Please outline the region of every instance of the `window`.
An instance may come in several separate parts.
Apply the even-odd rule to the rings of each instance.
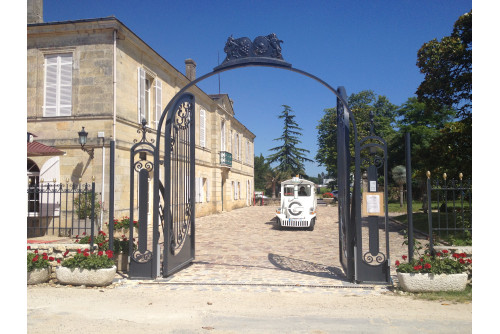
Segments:
[[[157,78],[155,81],[155,129],[158,129],[158,124],[161,117],[163,111],[162,108],[162,82]]]
[[[200,146],[202,147],[206,147],[206,111],[203,109],[201,109],[200,112]]]
[[[226,151],[226,142],[225,137],[226,139],[225,133],[226,129],[225,128],[225,122],[223,119],[221,122],[221,151]]]
[[[155,81],[160,82],[154,79],[153,75],[148,72],[143,68],[138,68],[138,122],[141,123],[142,119],[146,119],[147,125],[150,126],[150,117],[151,99],[153,94],[152,89],[152,83]],[[160,89],[160,101],[155,100],[155,111],[157,115],[158,101],[161,109],[161,83],[159,86],[157,82],[154,88],[156,94]],[[159,121],[155,118],[155,122]]]
[[[45,56],[45,81],[44,104],[43,111],[44,117],[71,116],[72,102],[72,54],[54,54]]]
[[[311,186],[309,185],[300,185],[299,188],[298,192],[298,196],[306,197],[311,195]]]
[[[284,186],[284,196],[294,196],[294,186],[292,185],[288,185]]]
[[[195,198],[195,202],[200,203],[204,202],[208,202],[210,198],[209,193],[209,186],[208,179],[206,178],[199,177],[195,178],[195,190],[196,195]]]

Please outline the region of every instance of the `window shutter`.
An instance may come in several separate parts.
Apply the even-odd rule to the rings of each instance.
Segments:
[[[225,132],[225,122],[224,119],[221,123],[221,151],[226,151],[226,147]]]
[[[161,117],[162,113],[162,82],[157,78],[155,81],[155,129],[158,129],[159,121]]]
[[[59,59],[60,59],[59,86],[59,116],[71,116],[72,98],[72,55],[61,55]]]
[[[45,90],[44,113],[45,117],[57,116],[57,56],[47,56],[45,59]]]
[[[200,145],[201,147],[205,147],[206,145],[206,133],[205,135],[206,127],[206,111],[202,109],[200,111]]]
[[[145,118],[145,70],[142,68],[138,68],[138,122],[141,123],[143,118]]]
[[[243,161],[242,150],[242,143],[241,138],[239,133],[238,135],[238,152],[239,160]]]
[[[208,177],[206,180],[206,201],[209,202],[210,202],[210,185]]]
[[[199,197],[200,197],[199,188],[199,179],[197,176],[195,179],[195,202],[198,203],[200,202]]]

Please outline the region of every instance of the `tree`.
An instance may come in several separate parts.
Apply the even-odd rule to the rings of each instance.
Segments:
[[[391,103],[385,96],[377,95],[372,90],[366,90],[350,95],[347,101],[355,119],[358,132],[358,140],[369,135],[371,126],[370,113],[374,115],[373,119],[375,134],[381,137],[389,143],[393,141],[397,133],[394,127],[396,120],[396,114],[397,106]],[[320,165],[325,166],[329,175],[335,178],[337,174],[337,113],[336,108],[324,109],[325,113],[317,126],[318,132],[317,140],[318,144],[318,150],[315,159]],[[351,132],[351,142],[350,144],[351,156],[354,156],[354,143],[353,132]]]
[[[272,168],[267,172],[266,177],[266,189],[271,189],[272,193],[272,198],[275,199],[276,197],[276,188],[277,184],[284,180],[289,179],[290,175],[285,172],[281,171],[277,168]]]
[[[267,159],[270,164],[277,162],[278,164],[276,168],[282,172],[293,174],[305,174],[304,166],[304,162],[308,161],[312,162],[312,160],[305,157],[305,153],[309,153],[309,150],[303,149],[296,146],[302,142],[297,138],[302,134],[298,131],[302,130],[294,120],[293,110],[288,105],[283,105],[284,109],[278,118],[283,119],[284,121],[283,133],[281,137],[274,139],[276,141],[283,141],[282,145],[269,149],[277,153],[275,153],[270,155]]]
[[[455,23],[451,35],[445,37],[440,41],[434,39],[424,44],[418,52],[418,56],[417,65],[425,77],[416,92],[420,102],[425,102],[427,107],[435,112],[439,112],[444,107],[452,108],[456,109],[457,117],[462,119],[471,117],[472,101],[472,11],[471,11],[459,17]]]
[[[266,186],[266,176],[271,169],[265,158],[261,152],[260,156],[255,156],[254,159],[254,185],[255,189],[262,190],[264,190]]]
[[[404,191],[403,187],[406,182],[406,169],[403,165],[398,165],[392,169],[392,175],[393,179],[399,187],[400,196],[400,207],[403,207],[403,197]]]

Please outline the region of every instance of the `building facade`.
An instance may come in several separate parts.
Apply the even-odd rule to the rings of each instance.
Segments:
[[[183,87],[196,77],[196,63],[190,59],[186,59],[186,74],[181,73],[117,19],[113,17],[59,22],[42,22],[42,15],[28,14],[27,41],[27,130],[36,136],[36,142],[63,151],[65,155],[28,157],[28,166],[39,171],[37,176],[45,182],[65,183],[91,182],[94,177],[104,213],[108,210],[109,186],[110,139],[115,141],[115,217],[127,216],[130,208],[130,147],[142,136],[138,133],[142,119],[146,119],[147,127],[153,130],[150,138],[156,138],[156,129],[161,114],[172,97]],[[254,187],[253,146],[255,135],[236,119],[232,100],[225,94],[209,95],[194,85],[189,91],[196,96],[195,116],[196,120],[196,217],[242,207],[250,205]],[[83,128],[89,133],[86,147],[94,149],[94,157],[83,151],[78,140],[78,133]],[[150,182],[149,202],[152,203],[153,182]],[[107,222],[106,214],[100,216]],[[35,10],[43,6],[32,6]]]

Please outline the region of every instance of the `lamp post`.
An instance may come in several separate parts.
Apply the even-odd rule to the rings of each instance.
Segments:
[[[88,131],[87,133],[82,125],[82,130],[78,132],[79,140],[80,146],[81,144],[81,149],[89,154],[90,158],[93,159],[94,157],[94,148],[89,148],[91,149],[85,148],[87,141]]]

